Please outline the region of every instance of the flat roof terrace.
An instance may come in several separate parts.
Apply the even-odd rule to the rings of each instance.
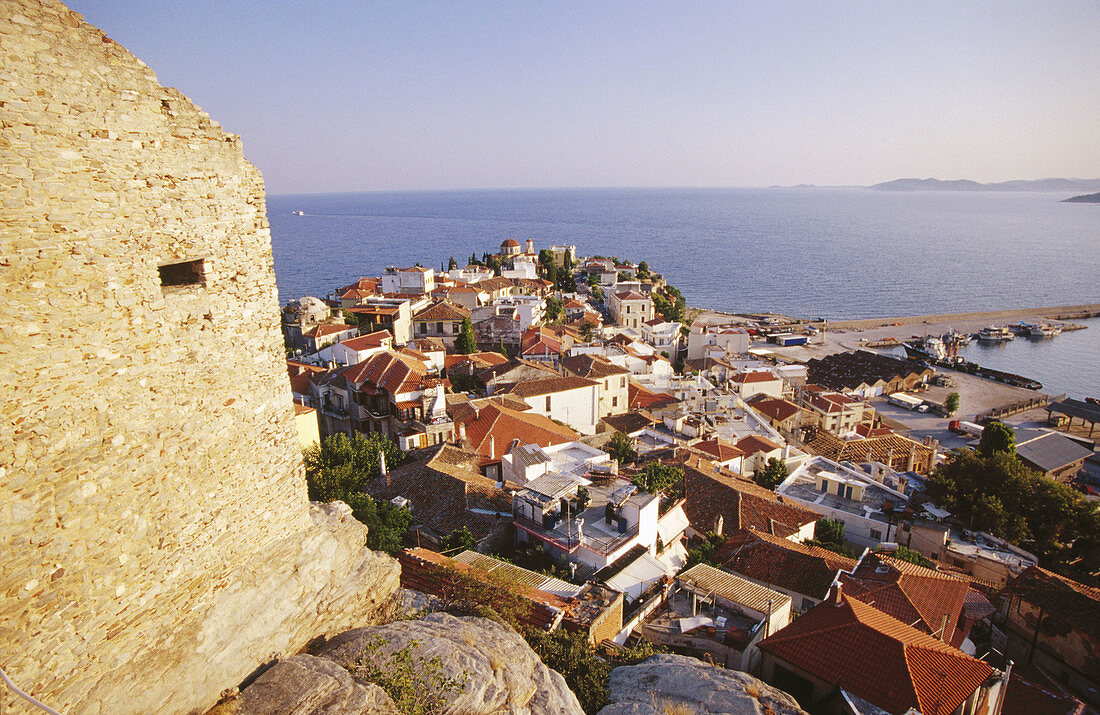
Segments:
[[[847,471],[830,469],[811,462],[799,473],[793,481],[783,487],[782,494],[810,503],[868,518],[876,518],[884,516],[883,508],[887,502],[893,502],[895,506],[903,506],[906,497],[894,493],[873,480],[857,477]],[[834,494],[819,491],[816,483],[818,475],[824,475],[834,481],[859,485],[864,487],[862,500],[857,501]]]

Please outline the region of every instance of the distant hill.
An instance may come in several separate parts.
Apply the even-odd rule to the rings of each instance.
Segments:
[[[1064,200],[1064,202],[1089,203],[1100,203],[1100,193],[1093,193],[1091,194],[1079,195]]]
[[[969,180],[950,180],[905,178],[873,185],[870,189],[886,191],[1022,191],[1045,192],[1089,192],[1100,191],[1100,179],[1052,178],[1037,180],[1018,180],[984,184]]]

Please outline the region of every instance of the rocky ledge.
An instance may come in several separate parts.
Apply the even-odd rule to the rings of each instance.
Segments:
[[[745,673],[718,668],[689,657],[674,655],[655,655],[638,665],[615,668],[610,675],[610,695],[612,703],[600,710],[599,715],[663,715],[667,713],[720,713],[732,715],[806,715],[793,697]]]
[[[454,616],[438,613],[415,620],[358,628],[340,634],[318,648],[315,655],[299,655],[279,661],[239,694],[237,711],[246,715],[363,713],[397,713],[394,703],[378,686],[356,680],[352,674],[364,655],[382,663],[401,651],[418,660],[438,659],[437,676],[461,685],[440,691],[445,701],[442,712],[469,715],[496,713],[567,715],[582,715],[583,710],[561,676],[544,665],[519,634],[507,627],[483,618]]]

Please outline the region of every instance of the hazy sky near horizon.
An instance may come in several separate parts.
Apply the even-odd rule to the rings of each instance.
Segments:
[[[965,178],[983,181],[1100,175],[1100,2],[668,2],[259,2],[71,0],[67,4],[152,67],[162,83],[179,88],[228,130],[243,135],[245,155],[263,171],[269,193],[470,188],[626,186],[763,186],[777,184],[868,184],[903,177]]]

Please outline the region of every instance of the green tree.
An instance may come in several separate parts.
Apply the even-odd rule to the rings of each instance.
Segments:
[[[699,563],[704,563],[712,566],[719,567],[722,565],[715,560],[715,554],[727,541],[728,537],[722,534],[711,532],[706,534],[705,538],[689,547],[685,569]]]
[[[789,475],[788,469],[785,463],[777,458],[771,457],[763,468],[759,468],[754,471],[754,481],[759,485],[769,490],[773,490],[781,484]]]
[[[597,286],[592,289],[592,298],[598,302],[603,303],[605,296],[601,288]]]
[[[637,269],[637,276],[640,280],[644,280],[649,278],[649,266],[647,262],[643,260],[638,264]]]
[[[546,299],[546,308],[545,313],[547,322],[552,323],[556,322],[563,316],[563,305],[561,300],[553,296]]]
[[[448,270],[454,270],[458,268],[457,260],[452,256],[451,256],[448,263]]]
[[[620,464],[626,464],[634,462],[637,458],[637,453],[635,447],[635,440],[622,432],[616,432],[611,438],[604,449],[608,454]]]
[[[892,556],[897,559],[935,570],[935,563],[918,552],[912,550],[903,545],[899,545],[898,549]]]
[[[440,548],[441,552],[453,555],[462,551],[469,550],[476,550],[476,542],[474,537],[466,525],[456,529],[442,539],[440,543]]]
[[[647,492],[653,494],[661,491],[672,490],[672,488],[681,486],[684,475],[682,468],[669,465],[662,465],[657,462],[649,462],[633,477],[632,483]]]
[[[944,405],[945,409],[950,416],[959,410],[960,404],[960,395],[956,392],[952,392],[946,397]]]
[[[384,454],[388,469],[395,467],[407,461],[407,457],[391,440],[380,434],[365,435],[355,432],[351,438],[341,432],[327,437],[320,444],[309,447],[303,453],[309,498],[313,501],[329,502],[339,500],[351,506],[354,517],[368,526],[368,546],[373,549],[394,552],[399,549],[401,539],[411,523],[411,513],[388,502],[378,502],[362,491],[364,487],[371,479],[379,476],[379,454]]]
[[[978,450],[984,457],[990,457],[996,452],[1015,454],[1015,434],[1011,427],[999,421],[992,421],[983,429]]]
[[[830,518],[824,518],[817,521],[815,525],[815,533],[814,540],[821,545],[830,545],[845,546],[845,526],[844,522],[838,519]]]
[[[569,687],[577,697],[585,713],[595,713],[609,703],[608,682],[612,664],[598,656],[589,642],[587,632],[570,632],[561,628],[553,633],[531,630],[526,631],[525,638],[532,649],[547,666],[561,674]]]
[[[587,342],[591,342],[593,338],[595,326],[590,322],[586,320],[580,325],[580,336],[582,341]]]
[[[460,332],[455,341],[455,352],[462,354],[470,354],[478,351],[475,335],[470,317],[465,317],[462,322]]]

